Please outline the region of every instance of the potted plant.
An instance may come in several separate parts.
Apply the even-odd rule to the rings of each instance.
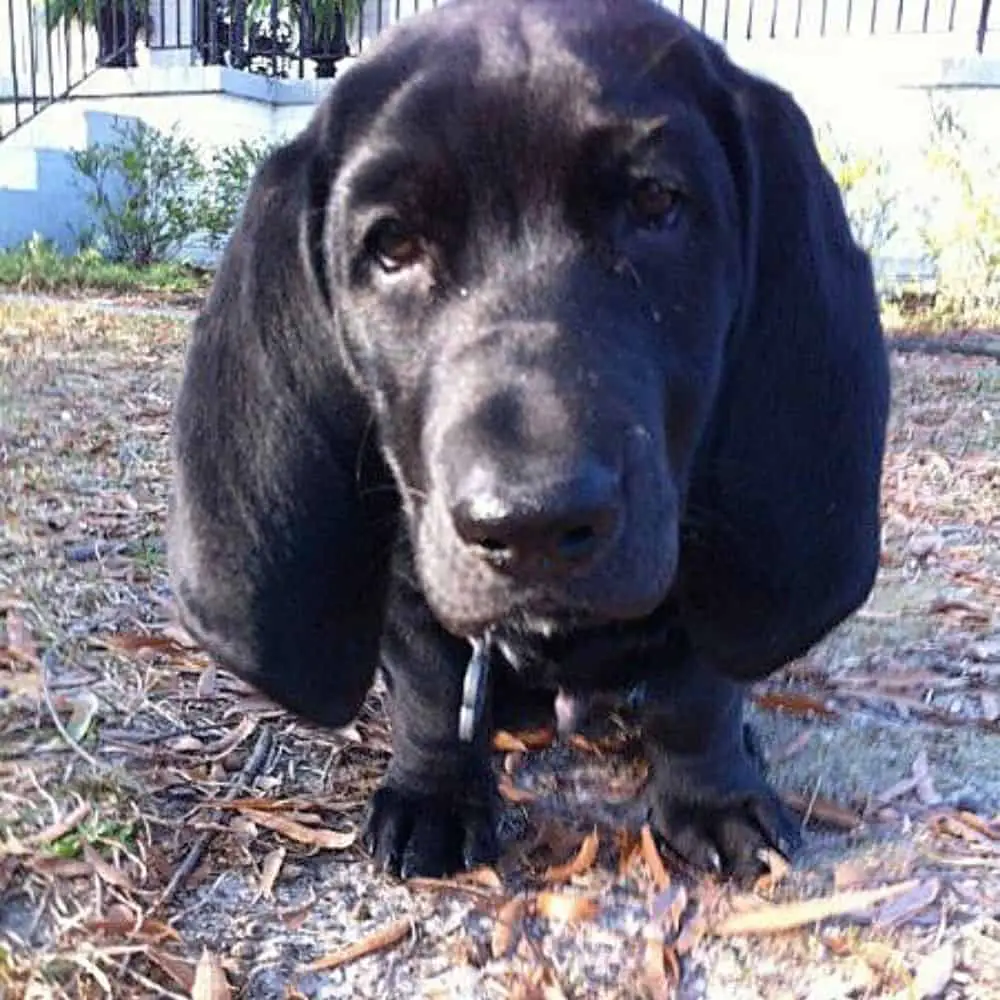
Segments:
[[[252,36],[254,23],[267,31],[271,30],[272,11],[279,15],[284,14],[287,23],[298,28],[302,56],[313,60],[317,78],[332,78],[336,72],[336,63],[350,52],[346,36],[360,18],[364,0],[276,0],[249,0],[247,11]]]
[[[98,66],[124,68],[136,65],[136,45],[139,35],[148,36],[150,29],[150,0],[47,0],[44,7],[49,33],[61,24],[67,29],[75,22],[83,29],[94,28],[98,41]]]

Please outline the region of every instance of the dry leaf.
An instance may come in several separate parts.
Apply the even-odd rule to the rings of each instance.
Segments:
[[[538,797],[534,792],[515,786],[509,775],[503,773],[498,780],[498,790],[500,794],[505,800],[514,804],[526,804],[536,801]]]
[[[787,859],[771,848],[762,848],[758,855],[761,861],[768,866],[768,871],[757,878],[754,887],[755,891],[761,894],[770,894],[787,876],[790,870],[790,865]]]
[[[110,649],[125,652],[153,652],[171,656],[185,656],[190,652],[190,648],[183,645],[176,640],[164,630],[162,634],[124,633],[110,634],[103,637],[96,643]]]
[[[43,666],[37,652],[37,648],[26,621],[19,611],[11,609],[6,612],[5,621],[6,638],[5,649],[12,659],[24,665],[38,670]]]
[[[502,880],[495,870],[484,866],[468,872],[463,872],[450,878],[410,877],[405,883],[409,888],[417,890],[444,891],[448,890],[462,892],[487,900],[493,900],[503,888]]]
[[[948,942],[920,960],[917,967],[909,995],[916,1000],[931,1000],[944,992],[951,980],[954,970],[956,958],[954,946]]]
[[[654,933],[645,935],[642,981],[645,996],[652,1000],[669,1000],[674,994],[674,989],[680,978],[679,962],[674,951],[665,946],[661,937]]]
[[[755,695],[753,699],[756,705],[764,709],[779,710],[795,716],[806,717],[819,716],[826,719],[835,719],[839,717],[839,713],[831,709],[816,698],[805,694],[793,692],[771,692]]]
[[[619,856],[618,873],[620,877],[626,876],[634,867],[642,855],[642,842],[640,836],[628,829],[622,829],[616,832],[616,841]]]
[[[82,802],[62,819],[38,832],[23,839],[23,845],[28,846],[39,846],[48,845],[58,840],[73,830],[89,815],[91,808],[90,803]]]
[[[149,948],[145,953],[146,957],[158,967],[178,986],[187,993],[191,993],[194,987],[195,975],[194,965],[186,960],[169,952],[154,948]]]
[[[538,915],[555,921],[567,923],[584,922],[593,919],[599,911],[598,903],[593,898],[575,894],[547,891],[538,894],[535,901],[535,910]]]
[[[687,907],[689,900],[687,889],[682,885],[678,883],[669,886],[655,895],[650,907],[651,918],[667,927],[672,934],[676,933],[680,925],[683,914]]]
[[[499,730],[494,734],[493,745],[494,750],[501,752],[522,751],[535,751],[548,748],[553,744],[555,737],[554,731],[548,727],[539,729],[520,731],[514,733],[504,730]]]
[[[278,833],[296,842],[328,850],[338,851],[347,849],[354,844],[357,838],[357,831],[345,832],[314,828],[291,820],[279,814],[252,809],[245,809],[241,812],[260,826]]]
[[[491,954],[494,959],[506,958],[516,944],[520,934],[523,920],[527,912],[527,902],[522,896],[508,901],[499,909],[491,938]]]
[[[818,821],[835,828],[849,832],[858,828],[862,822],[861,817],[854,811],[821,797],[807,797],[792,793],[785,793],[784,798],[786,805],[801,816]]]
[[[148,917],[144,917],[123,904],[115,904],[107,908],[103,916],[89,919],[84,924],[90,932],[102,932],[112,936],[143,940],[152,943],[158,943],[165,940],[180,941],[182,936],[170,925]]]
[[[657,847],[649,824],[644,824],[640,832],[642,856],[655,886],[659,890],[665,889],[671,882],[670,876]]]
[[[595,827],[584,839],[577,854],[564,864],[551,866],[545,871],[543,877],[546,881],[553,882],[567,881],[577,875],[587,872],[594,864],[598,855],[599,843],[598,831]]]
[[[191,991],[191,1000],[231,1000],[232,992],[219,958],[207,949],[203,949],[201,956],[196,967],[193,985]]]
[[[280,847],[269,852],[263,861],[259,886],[262,896],[267,899],[272,898],[274,886],[279,874],[286,855],[286,848]]]
[[[85,843],[83,847],[83,854],[85,859],[92,867],[95,872],[105,883],[118,888],[128,893],[134,893],[136,888],[127,874],[104,860],[91,844]]]
[[[907,882],[872,890],[859,890],[836,893],[831,896],[782,904],[770,904],[752,907],[743,912],[733,913],[714,923],[710,929],[714,935],[723,936],[779,933],[831,918],[870,910],[879,903],[910,891],[916,884],[915,879]]]
[[[839,891],[863,885],[867,878],[867,872],[863,864],[858,861],[845,861],[837,865],[834,871],[834,888]]]
[[[493,739],[493,750],[497,752],[525,752],[529,748],[519,739],[506,730],[499,730],[495,732]]]
[[[307,972],[315,972],[333,969],[376,952],[395,946],[411,934],[413,926],[409,919],[404,918],[391,923],[356,941],[310,963],[303,970]]]
[[[910,920],[935,902],[940,892],[941,884],[938,879],[932,878],[917,882],[911,890],[879,906],[872,915],[872,924],[880,930],[887,930]]]

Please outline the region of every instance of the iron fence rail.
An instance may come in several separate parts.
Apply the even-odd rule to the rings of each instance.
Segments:
[[[388,25],[448,0],[0,0],[0,140],[102,68],[131,68],[143,58],[172,58],[184,64],[220,65],[273,77],[331,77],[341,59],[359,53]],[[949,53],[984,53],[1000,32],[1000,1],[984,0],[658,0],[724,44],[742,41],[907,36],[949,39]]]

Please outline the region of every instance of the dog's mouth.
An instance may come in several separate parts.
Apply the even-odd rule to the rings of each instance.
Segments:
[[[559,732],[572,732],[585,705],[595,698],[634,710],[642,705],[646,680],[652,665],[645,653],[653,647],[667,656],[673,617],[666,605],[651,615],[633,621],[598,623],[574,615],[560,619],[513,615],[470,641],[470,658],[465,677],[458,732],[463,740],[471,740],[479,727],[493,670],[512,670],[526,686],[552,690]]]

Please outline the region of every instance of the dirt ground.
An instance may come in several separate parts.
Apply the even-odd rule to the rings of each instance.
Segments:
[[[870,602],[807,657],[754,690],[754,710],[774,779],[803,817],[807,846],[788,871],[782,866],[749,890],[694,877],[651,851],[631,804],[644,775],[623,728],[603,739],[549,746],[546,734],[513,734],[497,750],[497,768],[510,809],[504,819],[505,855],[497,870],[446,882],[402,884],[375,873],[356,840],[363,806],[386,761],[387,733],[377,690],[356,724],[336,734],[305,727],[211,664],[174,624],[161,542],[168,485],[167,430],[187,326],[184,316],[114,311],[85,303],[0,302],[0,795],[0,998],[197,997],[591,998],[676,997],[709,999],[1000,998],[1000,361],[984,357],[894,354],[895,410],[885,480],[885,542],[881,577]]]

